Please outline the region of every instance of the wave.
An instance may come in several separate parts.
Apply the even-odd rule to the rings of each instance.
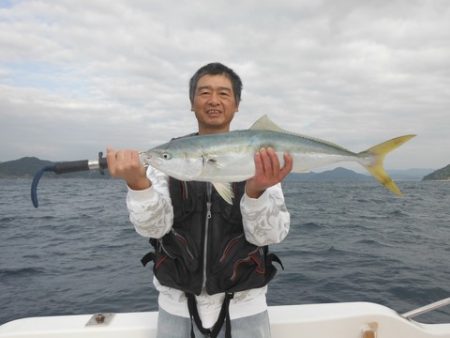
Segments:
[[[394,247],[394,245],[390,245],[390,244],[379,241],[372,239],[362,239],[354,242],[354,244],[361,245],[377,247]]]
[[[306,223],[300,224],[300,228],[306,230],[314,230],[319,229],[324,227],[323,225],[313,222],[308,222]]]
[[[407,213],[400,210],[395,210],[390,212],[387,214],[390,216],[402,217],[406,217],[409,216]]]
[[[0,269],[0,279],[7,278],[14,278],[29,277],[45,273],[46,270],[44,268],[30,267],[23,267],[21,268],[4,268]]]

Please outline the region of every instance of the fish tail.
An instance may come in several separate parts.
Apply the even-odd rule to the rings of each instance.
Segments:
[[[384,186],[395,194],[401,197],[402,193],[396,184],[392,179],[386,172],[383,166],[384,159],[387,154],[403,144],[415,136],[416,135],[405,135],[390,140],[382,143],[370,148],[365,151],[359,153],[358,157],[362,159],[370,158],[370,162],[368,165],[366,161],[362,160],[362,164],[372,175],[372,176]]]

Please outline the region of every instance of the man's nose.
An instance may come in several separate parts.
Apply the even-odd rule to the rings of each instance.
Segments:
[[[212,92],[210,96],[209,102],[207,102],[211,105],[218,105],[220,103],[219,96],[217,93],[213,92]]]

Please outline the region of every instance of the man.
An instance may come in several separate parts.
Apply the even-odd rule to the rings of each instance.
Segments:
[[[221,336],[238,338],[257,337],[270,337],[266,298],[267,284],[273,277],[276,271],[271,261],[279,261],[276,256],[268,253],[268,245],[282,241],[289,231],[290,217],[285,205],[280,183],[292,169],[292,157],[285,153],[282,168],[273,148],[262,149],[255,154],[255,176],[245,182],[233,183],[235,197],[231,206],[215,192],[210,183],[200,182],[181,182],[150,167],[146,171],[139,161],[138,152],[129,150],[118,151],[109,149],[107,155],[109,170],[112,176],[124,179],[128,185],[127,204],[130,214],[130,219],[139,234],[150,238],[156,252],[147,255],[147,260],[154,260],[154,284],[159,292],[158,337],[212,337]],[[233,70],[219,63],[211,63],[199,69],[190,80],[190,94],[191,108],[198,122],[198,135],[229,132],[231,122],[239,107],[242,85],[240,78]]]

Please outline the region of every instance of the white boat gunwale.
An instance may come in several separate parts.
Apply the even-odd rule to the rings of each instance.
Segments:
[[[370,337],[385,338],[397,338],[401,337],[410,338],[450,338],[450,323],[442,324],[426,324],[405,318],[390,308],[378,304],[366,302],[351,302],[347,303],[337,303],[269,306],[269,314],[273,338],[307,337],[322,338],[366,338]],[[101,323],[97,325],[86,325],[96,317],[91,314],[60,316],[33,317],[14,320],[0,326],[0,338],[56,338],[101,338],[108,337],[147,338],[156,337],[157,311],[152,312],[119,313],[111,314],[109,322]]]

